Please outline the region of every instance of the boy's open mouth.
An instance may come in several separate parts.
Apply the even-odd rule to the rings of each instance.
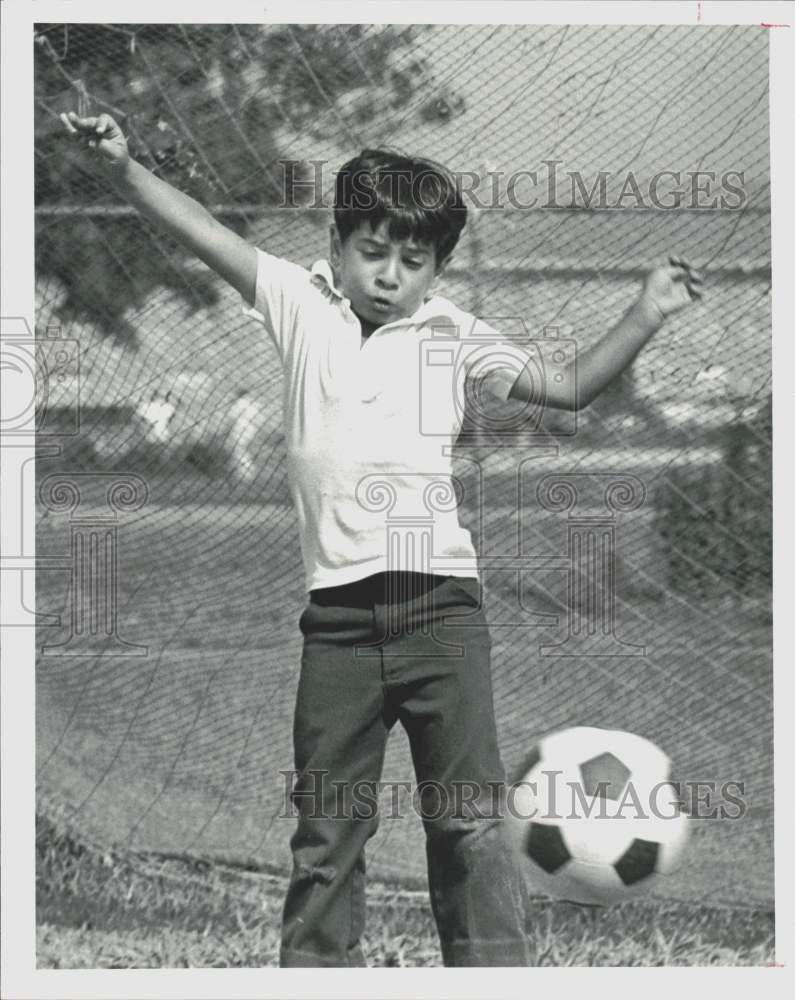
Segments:
[[[371,300],[374,308],[379,311],[387,311],[393,308],[393,303],[388,299],[381,297],[373,297]]]

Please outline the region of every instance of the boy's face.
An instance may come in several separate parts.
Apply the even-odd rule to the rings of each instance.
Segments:
[[[388,236],[388,222],[384,219],[374,231],[365,221],[343,242],[334,226],[331,232],[331,261],[340,290],[351,302],[352,309],[361,320],[364,330],[370,330],[413,314],[422,304],[436,276],[442,272],[442,266],[437,267],[434,247],[411,240],[394,240]]]

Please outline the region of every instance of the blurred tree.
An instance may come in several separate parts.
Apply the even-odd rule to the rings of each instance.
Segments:
[[[361,128],[369,139],[390,135],[406,115],[409,102],[419,94],[416,113],[423,121],[445,122],[463,109],[461,99],[436,83],[427,60],[416,52],[415,26],[325,25],[37,25],[35,36],[36,147],[35,176],[37,205],[110,207],[120,202],[78,149],[64,141],[58,112],[75,108],[94,115],[106,111],[116,117],[128,137],[132,155],[170,183],[207,205],[276,205],[284,199],[285,160],[294,159],[286,147],[299,136],[328,143],[331,135],[355,151]],[[180,291],[197,307],[214,300],[213,281],[185,275],[177,248],[153,232],[141,219],[126,217],[109,226],[103,217],[47,213],[38,218],[36,264],[40,275],[57,275],[69,291],[61,314],[91,317],[103,330],[125,338],[135,334],[122,320],[129,306],[140,307],[155,285],[163,284]],[[224,221],[245,233],[249,216],[245,212]]]

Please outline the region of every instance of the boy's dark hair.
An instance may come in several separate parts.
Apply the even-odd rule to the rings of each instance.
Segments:
[[[432,245],[435,250],[437,266],[451,254],[466,223],[467,211],[455,178],[445,167],[431,160],[407,156],[389,149],[367,149],[343,165],[336,177],[334,219],[340,238],[344,241],[364,221],[374,230],[386,219],[391,239],[412,239]]]

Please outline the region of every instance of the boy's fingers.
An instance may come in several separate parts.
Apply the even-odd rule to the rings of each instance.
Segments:
[[[676,268],[672,268],[669,272],[673,280],[684,281],[691,283],[701,284],[703,279],[700,273],[680,267]]]
[[[111,122],[110,116],[104,112],[98,119],[95,128],[95,133],[101,134],[106,131]]]
[[[685,283],[685,287],[691,298],[698,299],[702,298],[703,290],[701,280],[694,277],[688,277]]]
[[[69,111],[68,114],[68,120],[77,131],[93,130],[96,127],[98,120],[96,117],[90,117],[82,118],[73,111]]]
[[[77,135],[78,133],[77,129],[73,125],[66,113],[61,113],[59,117],[65,126],[68,132],[72,135]]]
[[[675,262],[675,258],[669,258],[671,264],[669,268],[665,269],[668,277],[672,284],[681,287],[683,286],[690,299],[701,299],[703,295],[702,281],[701,276],[698,272],[691,271],[688,266],[683,263]]]
[[[692,284],[697,286],[701,286],[703,282],[702,276],[700,272],[692,271],[688,271],[686,274],[686,280],[688,284]]]
[[[670,279],[674,282],[681,282],[685,283],[689,290],[693,288],[700,290],[703,282],[701,273],[693,270],[685,264],[672,264],[668,272]]]
[[[675,267],[681,267],[692,274],[696,273],[692,265],[685,259],[679,256],[671,255],[668,259],[670,264]]]

